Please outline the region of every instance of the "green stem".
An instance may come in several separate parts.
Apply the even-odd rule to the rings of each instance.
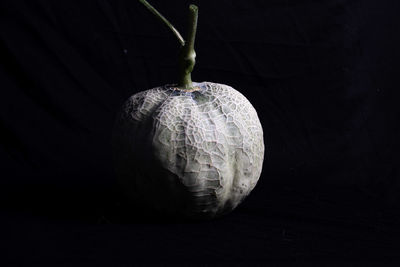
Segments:
[[[151,5],[145,0],[138,0],[147,8],[157,17],[164,23],[165,23],[174,34],[177,38],[181,45],[182,46],[186,45],[185,44],[185,41],[181,35],[175,27],[162,15]]]
[[[184,89],[192,89],[191,73],[194,67],[196,54],[194,48],[195,39],[196,35],[197,28],[198,14],[198,7],[194,5],[189,5],[189,21],[187,35],[187,40],[185,44],[181,49],[180,58],[179,81],[178,86]]]
[[[191,73],[194,67],[196,54],[194,48],[194,46],[197,28],[198,14],[198,7],[195,5],[189,5],[189,18],[187,34],[187,41],[184,40],[181,35],[169,21],[163,16],[152,6],[145,0],[138,0],[145,6],[157,17],[168,26],[175,35],[181,44],[181,48],[179,60],[179,76],[178,87],[185,90],[189,90],[193,89],[191,77]]]

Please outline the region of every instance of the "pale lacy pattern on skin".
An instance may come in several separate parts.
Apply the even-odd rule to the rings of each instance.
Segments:
[[[120,144],[128,144],[131,153],[123,152],[127,155],[142,153],[141,149],[153,150],[153,156],[157,159],[154,168],[163,168],[175,178],[167,178],[178,180],[183,187],[179,189],[172,187],[165,189],[172,191],[165,194],[174,194],[173,190],[185,190],[185,196],[190,198],[190,204],[184,205],[182,213],[199,214],[213,216],[228,212],[235,208],[252,190],[260,177],[264,154],[263,131],[255,109],[243,95],[231,87],[214,83],[205,82],[194,84],[200,89],[189,93],[168,86],[155,88],[134,95],[127,100],[122,110],[117,129],[121,133],[117,134],[118,139],[127,139]],[[151,179],[143,177],[138,177],[137,172],[128,172],[124,173],[132,179]],[[146,164],[130,161],[129,157],[122,161],[126,164]],[[140,144],[140,139],[150,140],[148,146]],[[149,127],[143,127],[146,121]]]

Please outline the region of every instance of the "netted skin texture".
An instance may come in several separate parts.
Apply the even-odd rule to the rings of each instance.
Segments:
[[[231,87],[226,85],[208,82],[194,83],[197,89],[189,92],[169,86],[158,87],[135,94],[125,102],[117,118],[113,136],[113,144],[115,167],[121,183],[125,191],[136,203],[140,203],[156,212],[168,215],[201,218],[212,218],[231,211],[248,195],[255,186],[261,174],[264,152],[263,130],[254,107],[243,95]]]

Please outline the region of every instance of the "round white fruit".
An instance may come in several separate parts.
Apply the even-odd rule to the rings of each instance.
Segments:
[[[211,218],[233,210],[250,192],[255,186],[261,174],[264,152],[263,130],[254,107],[243,95],[231,87],[226,85],[207,82],[193,83],[195,90],[187,91],[169,86],[155,88],[135,94],[125,102],[116,122],[113,137],[113,145],[115,165],[120,182],[128,196],[156,212],[171,215],[205,218]]]

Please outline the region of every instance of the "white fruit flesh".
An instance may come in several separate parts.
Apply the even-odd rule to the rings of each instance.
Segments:
[[[116,169],[121,181],[127,192],[137,200],[147,204],[156,210],[170,214],[205,217],[213,217],[233,210],[250,192],[256,184],[261,174],[264,152],[263,131],[255,109],[243,95],[230,86],[207,82],[193,84],[199,89],[189,92],[175,89],[168,86],[155,88],[135,94],[126,101],[115,125],[114,138],[114,152]]]

